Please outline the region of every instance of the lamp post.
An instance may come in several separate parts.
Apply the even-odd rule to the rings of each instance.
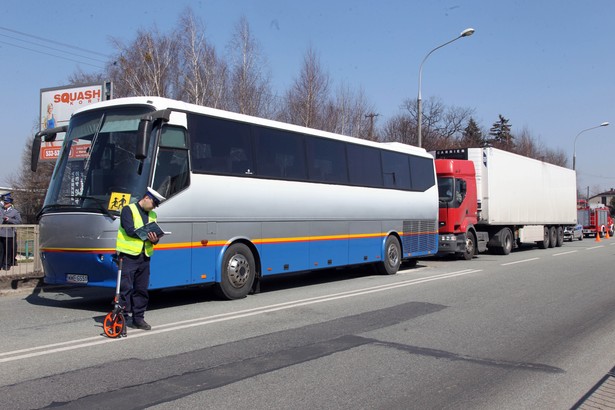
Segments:
[[[459,36],[431,50],[424,58],[420,65],[419,71],[418,94],[417,102],[418,116],[417,132],[418,136],[418,147],[422,147],[422,108],[421,91],[422,69],[423,65],[429,56],[435,51],[461,38],[470,36],[476,31],[472,28],[467,28],[461,32]]]
[[[578,137],[584,132],[594,129],[606,126],[610,125],[609,124],[609,122],[604,122],[600,124],[600,125],[588,128],[581,131],[576,135],[574,140],[573,155],[573,170],[576,170],[576,142]]]

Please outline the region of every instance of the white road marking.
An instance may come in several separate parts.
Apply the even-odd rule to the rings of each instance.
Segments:
[[[1,353],[0,356],[9,356],[0,359],[0,363],[19,360],[92,346],[108,343],[129,341],[141,337],[152,336],[163,333],[237,319],[309,305],[321,303],[404,287],[416,285],[480,272],[483,270],[469,269],[427,277],[407,280],[395,283],[375,286],[361,289],[276,304],[233,312],[175,322],[156,326],[156,330],[146,331],[131,331],[129,337],[125,338],[111,339],[103,336],[91,337],[64,342],[55,343]]]
[[[541,258],[535,257],[537,258],[533,258],[517,261],[501,264],[501,266],[505,266],[522,263],[528,262],[540,259]]]

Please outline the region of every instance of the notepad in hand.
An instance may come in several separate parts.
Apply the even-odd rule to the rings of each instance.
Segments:
[[[150,222],[142,227],[135,230],[135,234],[142,240],[147,240],[148,238],[148,233],[150,232],[154,232],[158,237],[159,238],[166,234],[156,222]]]

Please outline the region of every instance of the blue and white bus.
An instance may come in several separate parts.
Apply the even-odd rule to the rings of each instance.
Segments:
[[[134,97],[101,102],[74,112],[68,127],[42,131],[34,139],[32,167],[35,171],[41,140],[52,141],[58,131],[67,131],[40,215],[40,248],[46,283],[114,287],[117,273],[114,257],[120,207],[139,200],[149,185],[168,199],[157,208],[159,225],[172,233],[161,240],[152,259],[150,289],[214,283],[222,298],[242,298],[255,289],[263,276],[351,265],[374,264],[382,274],[395,274],[403,261],[437,253],[438,192],[433,158],[423,149],[396,143],[378,143],[157,97]],[[82,155],[73,155],[78,145]]]

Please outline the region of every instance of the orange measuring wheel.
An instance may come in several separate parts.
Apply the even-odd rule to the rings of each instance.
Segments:
[[[106,315],[103,322],[103,326],[104,332],[108,337],[112,338],[116,338],[125,335],[125,319],[123,313],[119,312],[112,311]]]

